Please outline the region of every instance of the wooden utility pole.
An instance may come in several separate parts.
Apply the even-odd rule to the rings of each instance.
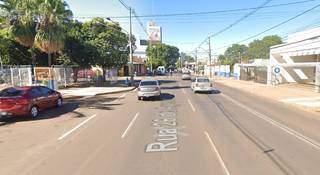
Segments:
[[[209,43],[209,64],[210,74],[210,78],[212,78],[212,74],[211,63],[212,56],[211,47],[211,38],[209,35],[208,39],[209,41],[208,45]]]

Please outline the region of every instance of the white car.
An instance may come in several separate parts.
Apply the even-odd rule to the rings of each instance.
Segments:
[[[160,98],[161,94],[161,91],[160,84],[157,80],[151,79],[145,79],[140,82],[138,89],[138,100],[143,100],[145,98],[153,97]]]
[[[214,90],[213,85],[207,77],[196,77],[196,78],[192,80],[191,87],[191,88],[194,93],[199,92],[210,92],[210,93]]]
[[[191,80],[191,73],[189,72],[186,72],[182,73],[182,80]]]

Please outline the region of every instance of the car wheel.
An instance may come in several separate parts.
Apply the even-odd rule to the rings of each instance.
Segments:
[[[32,106],[29,113],[29,116],[34,119],[38,117],[39,113],[39,111],[37,107],[36,106]]]
[[[138,97],[138,100],[141,100],[141,97]]]
[[[56,107],[62,107],[63,103],[61,98],[58,98],[56,102]]]

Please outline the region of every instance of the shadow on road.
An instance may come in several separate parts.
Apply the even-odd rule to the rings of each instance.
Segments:
[[[161,86],[161,89],[170,89],[168,90],[175,89],[186,89],[191,87],[189,86]]]
[[[166,84],[178,82],[174,80],[159,80],[160,84]]]
[[[112,102],[118,99],[119,98],[101,97],[96,96],[94,97],[65,100],[64,105],[60,108],[51,108],[41,112],[40,113],[37,119],[33,119],[27,116],[18,116],[2,119],[0,119],[0,126],[10,125],[19,122],[25,122],[39,120],[51,119],[56,118],[68,113],[74,114],[74,117],[77,118],[86,117],[85,115],[80,112],[76,111],[76,109],[81,108],[95,109],[104,110],[114,110],[114,106],[118,106],[123,104],[117,103],[109,103]]]
[[[175,96],[175,95],[167,93],[161,93],[161,94],[160,98],[153,97],[145,98],[144,97],[143,101],[163,101],[170,100],[176,97]]]
[[[38,120],[42,120],[56,118],[61,116],[67,113],[75,113],[77,117],[83,117],[84,115],[75,111],[78,107],[76,104],[69,104],[67,103],[62,106],[64,107],[58,108],[51,108],[41,112],[40,113],[37,119],[33,119],[27,116],[16,116],[3,119],[0,119],[0,126],[3,126],[13,124],[19,122],[25,122]]]
[[[197,94],[221,94],[221,91],[216,89],[214,90],[213,90],[209,92],[197,92]]]

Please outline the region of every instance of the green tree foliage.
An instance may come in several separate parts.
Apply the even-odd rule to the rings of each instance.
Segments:
[[[227,49],[224,54],[224,57],[219,58],[217,58],[223,62],[219,62],[222,64],[230,65],[234,65],[236,62],[240,62],[241,61],[240,59],[246,60],[246,55],[248,48],[247,46],[238,44],[233,44],[231,47],[227,48]]]
[[[68,24],[67,31],[64,49],[60,52],[60,56],[58,59],[58,63],[61,64],[66,65],[70,65],[77,68],[90,68],[90,66],[95,65],[94,58],[97,55],[96,50],[92,45],[88,44],[86,40],[84,40],[83,27],[82,23],[81,23],[77,21],[72,21]]]
[[[0,8],[5,12],[3,16],[6,17],[9,28],[10,33],[15,40],[23,46],[31,48],[35,46],[43,52],[48,53],[48,64],[51,65],[51,53],[55,53],[62,49],[64,45],[65,34],[64,25],[72,16],[72,12],[70,11],[66,2],[62,0],[0,0],[1,4]]]
[[[184,57],[184,61],[191,62],[195,62],[195,58],[189,55],[187,55]]]
[[[275,45],[282,44],[282,40],[279,36],[275,35],[270,35],[272,36],[267,36],[265,37],[261,40],[255,40],[249,44],[248,52],[247,53],[247,57],[250,59],[269,59],[270,49],[270,47]]]
[[[128,61],[129,49],[128,44],[129,39],[128,35],[121,31],[121,26],[117,23],[106,22],[103,18],[96,18],[91,21],[84,23],[83,26],[84,38],[86,43],[92,46],[96,49],[95,62],[98,65],[104,67],[119,67],[127,63]]]
[[[6,60],[5,64],[30,64],[33,62],[41,66],[51,65],[51,54],[55,55],[54,63],[74,66],[80,68],[87,68],[93,65],[98,65],[104,67],[119,67],[128,63],[129,48],[128,35],[122,32],[120,25],[117,23],[106,22],[103,18],[97,18],[87,22],[83,23],[71,20],[72,13],[65,1],[59,0],[0,0],[1,18],[1,28],[5,27],[5,32],[0,32],[1,52],[2,57]],[[47,65],[42,59],[47,60],[43,53],[49,54],[49,62]],[[135,37],[132,35],[133,48],[135,48]]]
[[[13,40],[7,38],[2,35],[0,35],[0,53],[3,63],[3,64],[8,65],[8,64],[13,65],[28,65],[31,61],[31,56],[29,50],[30,49],[26,47]]]
[[[177,60],[175,64],[177,69],[178,67],[179,69],[183,67],[182,66],[181,60]]]
[[[174,67],[175,67],[176,63],[180,56],[179,50],[177,47],[159,43],[150,47],[151,46],[148,46],[146,52],[149,59],[147,64],[150,65],[152,64],[153,68],[155,68],[159,66]]]

